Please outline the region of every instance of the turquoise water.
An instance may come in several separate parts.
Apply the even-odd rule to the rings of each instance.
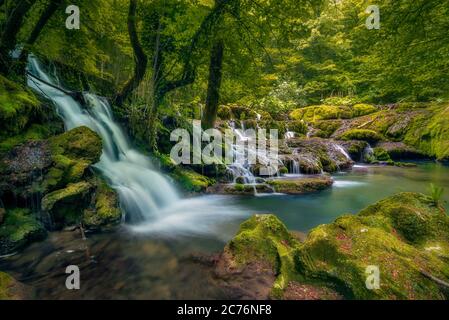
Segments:
[[[210,269],[194,262],[190,257],[219,252],[238,229],[239,224],[254,213],[275,213],[290,229],[305,232],[322,223],[328,223],[344,213],[355,213],[366,206],[395,193],[412,191],[427,193],[431,182],[447,189],[443,199],[449,202],[449,167],[429,162],[420,164],[413,168],[357,166],[350,172],[334,175],[335,182],[332,188],[316,194],[297,196],[276,195],[252,197],[218,196],[203,196],[182,201],[168,212],[170,217],[157,228],[144,228],[147,232],[137,232],[124,225],[114,233],[88,234],[84,241],[78,231],[53,232],[45,241],[33,244],[19,254],[0,261],[0,270],[8,271],[19,280],[34,288],[35,297],[41,299],[199,299],[230,298],[217,286]],[[73,264],[79,266],[81,271],[81,290],[70,291],[65,288],[65,267]]]

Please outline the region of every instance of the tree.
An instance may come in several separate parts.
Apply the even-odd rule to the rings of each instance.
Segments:
[[[211,50],[211,54],[209,70],[209,77],[205,110],[203,118],[203,129],[208,129],[214,127],[219,103],[220,91],[222,76],[223,55],[224,49],[224,43],[222,39],[218,39],[213,45]]]
[[[6,19],[2,33],[0,37],[0,73],[5,74],[9,73],[11,65],[11,60],[10,53],[16,48],[17,42],[17,37],[21,27],[22,27],[25,17],[32,7],[35,4],[36,0],[20,0],[15,6],[9,13]]]
[[[39,18],[30,35],[24,44],[21,54],[19,58],[20,67],[20,71],[22,71],[26,62],[27,57],[30,49],[34,44],[37,40],[42,31],[47,23],[51,18],[54,14],[58,8],[60,8],[64,0],[50,0],[49,2],[42,12]]]
[[[145,75],[147,67],[148,58],[143,49],[138,37],[136,25],[136,18],[137,0],[130,0],[129,7],[128,22],[127,22],[130,41],[133,49],[135,62],[134,73],[132,77],[128,81],[114,99],[114,103],[119,106],[122,106],[124,102],[128,97],[139,85],[143,79]]]

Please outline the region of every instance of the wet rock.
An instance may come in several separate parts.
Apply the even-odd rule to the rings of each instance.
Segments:
[[[80,182],[67,185],[66,188],[55,191],[46,195],[42,200],[42,210],[49,213],[51,216],[56,228],[61,228],[65,225],[70,225],[80,223],[83,211],[83,210],[90,201],[93,188],[92,184],[85,181]]]
[[[382,142],[378,144],[377,143],[376,147],[381,148],[387,152],[392,160],[397,160],[418,159],[422,159],[427,156],[415,148],[408,146],[401,142]]]
[[[368,143],[364,141],[350,140],[348,141],[338,141],[337,143],[343,147],[347,151],[350,156],[352,160],[359,162],[359,161],[363,161],[364,153],[364,152],[369,145]]]
[[[5,273],[0,271],[0,300],[20,300],[31,299],[31,292],[30,288],[19,282],[9,275]]]
[[[14,209],[6,211],[4,223],[0,225],[0,255],[4,255],[16,252],[32,242],[44,239],[46,235],[46,231],[43,225],[38,221],[38,217],[33,213],[26,209]]]
[[[95,231],[108,229],[120,223],[122,217],[122,213],[120,209],[118,196],[115,191],[108,186],[104,181],[98,181],[93,200],[94,208],[84,209],[83,221],[83,225],[89,230]]]
[[[299,163],[300,171],[301,173],[312,174],[316,174],[324,172],[328,172],[330,173],[351,168],[354,162],[344,153],[344,148],[341,148],[336,141],[317,138],[313,138],[309,139],[293,139],[286,141],[287,144],[293,151],[291,155],[280,155],[281,160],[294,160]],[[287,167],[289,167],[289,163],[285,163]]]
[[[447,293],[441,284],[449,280],[449,269],[447,263],[449,256],[449,219],[443,208],[439,207],[427,196],[415,193],[400,193],[368,207],[356,215],[344,215],[328,225],[321,225],[312,230],[304,242],[298,241],[274,215],[256,215],[242,223],[237,234],[226,246],[218,264],[222,273],[229,275],[244,270],[252,265],[269,266],[275,276],[269,296],[278,298],[293,299],[446,299]],[[381,273],[380,288],[373,290],[368,289],[366,285],[366,271],[368,266],[377,266]],[[239,279],[238,287],[245,287],[249,279]],[[252,280],[259,275],[254,274]]]
[[[280,193],[296,195],[301,194],[310,193],[320,191],[330,187],[333,183],[333,179],[329,176],[321,176],[317,177],[313,177],[294,179],[278,179],[268,180],[267,182],[276,192]]]

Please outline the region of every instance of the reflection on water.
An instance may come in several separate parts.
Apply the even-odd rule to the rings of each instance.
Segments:
[[[193,253],[210,253],[219,251],[238,229],[240,223],[253,213],[275,213],[292,230],[307,231],[319,224],[328,223],[343,213],[353,213],[389,195],[399,192],[411,191],[427,193],[430,182],[446,188],[444,200],[449,201],[449,168],[434,163],[424,163],[415,168],[356,166],[351,172],[334,175],[335,185],[330,189],[316,194],[301,196],[290,196],[282,195],[258,197],[208,196],[182,200],[166,209],[160,223],[153,225],[149,224],[136,227],[124,227],[113,233],[88,236],[88,241],[83,241],[77,231],[52,233],[44,242],[33,244],[20,254],[0,261],[0,269],[10,272],[20,280],[35,288],[36,298],[62,298],[147,299],[226,298],[219,288],[215,287],[208,270],[186,258]],[[79,265],[81,272],[81,291],[70,291],[65,288],[65,267],[71,264]]]

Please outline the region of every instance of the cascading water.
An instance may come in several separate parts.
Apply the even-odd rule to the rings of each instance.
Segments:
[[[57,108],[57,112],[63,120],[67,130],[82,126],[87,126],[101,136],[103,143],[103,151],[100,161],[95,165],[118,193],[120,197],[121,204],[131,221],[150,220],[158,215],[161,209],[168,206],[179,199],[175,190],[162,175],[155,170],[149,160],[130,146],[125,135],[122,130],[114,121],[110,107],[106,99],[92,94],[85,94],[84,98],[89,105],[86,109],[70,96],[48,84],[59,86],[59,82],[45,72],[36,58],[30,57],[29,61],[28,72],[37,78],[29,76],[28,81],[29,86],[53,101]],[[46,83],[42,82],[37,79],[43,79]]]
[[[347,160],[351,160],[351,157],[350,156],[345,149],[341,146],[337,144],[332,145],[341,153],[345,156]]]
[[[234,219],[247,216],[248,212],[242,207],[228,204],[223,200],[223,196],[204,196],[192,199],[181,199],[168,181],[154,168],[149,159],[131,147],[125,134],[114,120],[109,103],[103,98],[90,93],[84,94],[84,99],[89,106],[85,107],[63,91],[51,85],[60,87],[59,80],[48,74],[35,57],[30,55],[28,69],[28,85],[38,93],[53,101],[59,114],[63,120],[67,130],[80,126],[86,126],[97,132],[103,139],[103,153],[100,160],[95,166],[119,194],[122,207],[130,221],[140,222],[129,227],[135,232],[150,234],[155,234],[166,237],[175,237],[181,235],[210,235],[227,240],[232,236],[233,231],[229,234],[217,231],[220,225]]]

